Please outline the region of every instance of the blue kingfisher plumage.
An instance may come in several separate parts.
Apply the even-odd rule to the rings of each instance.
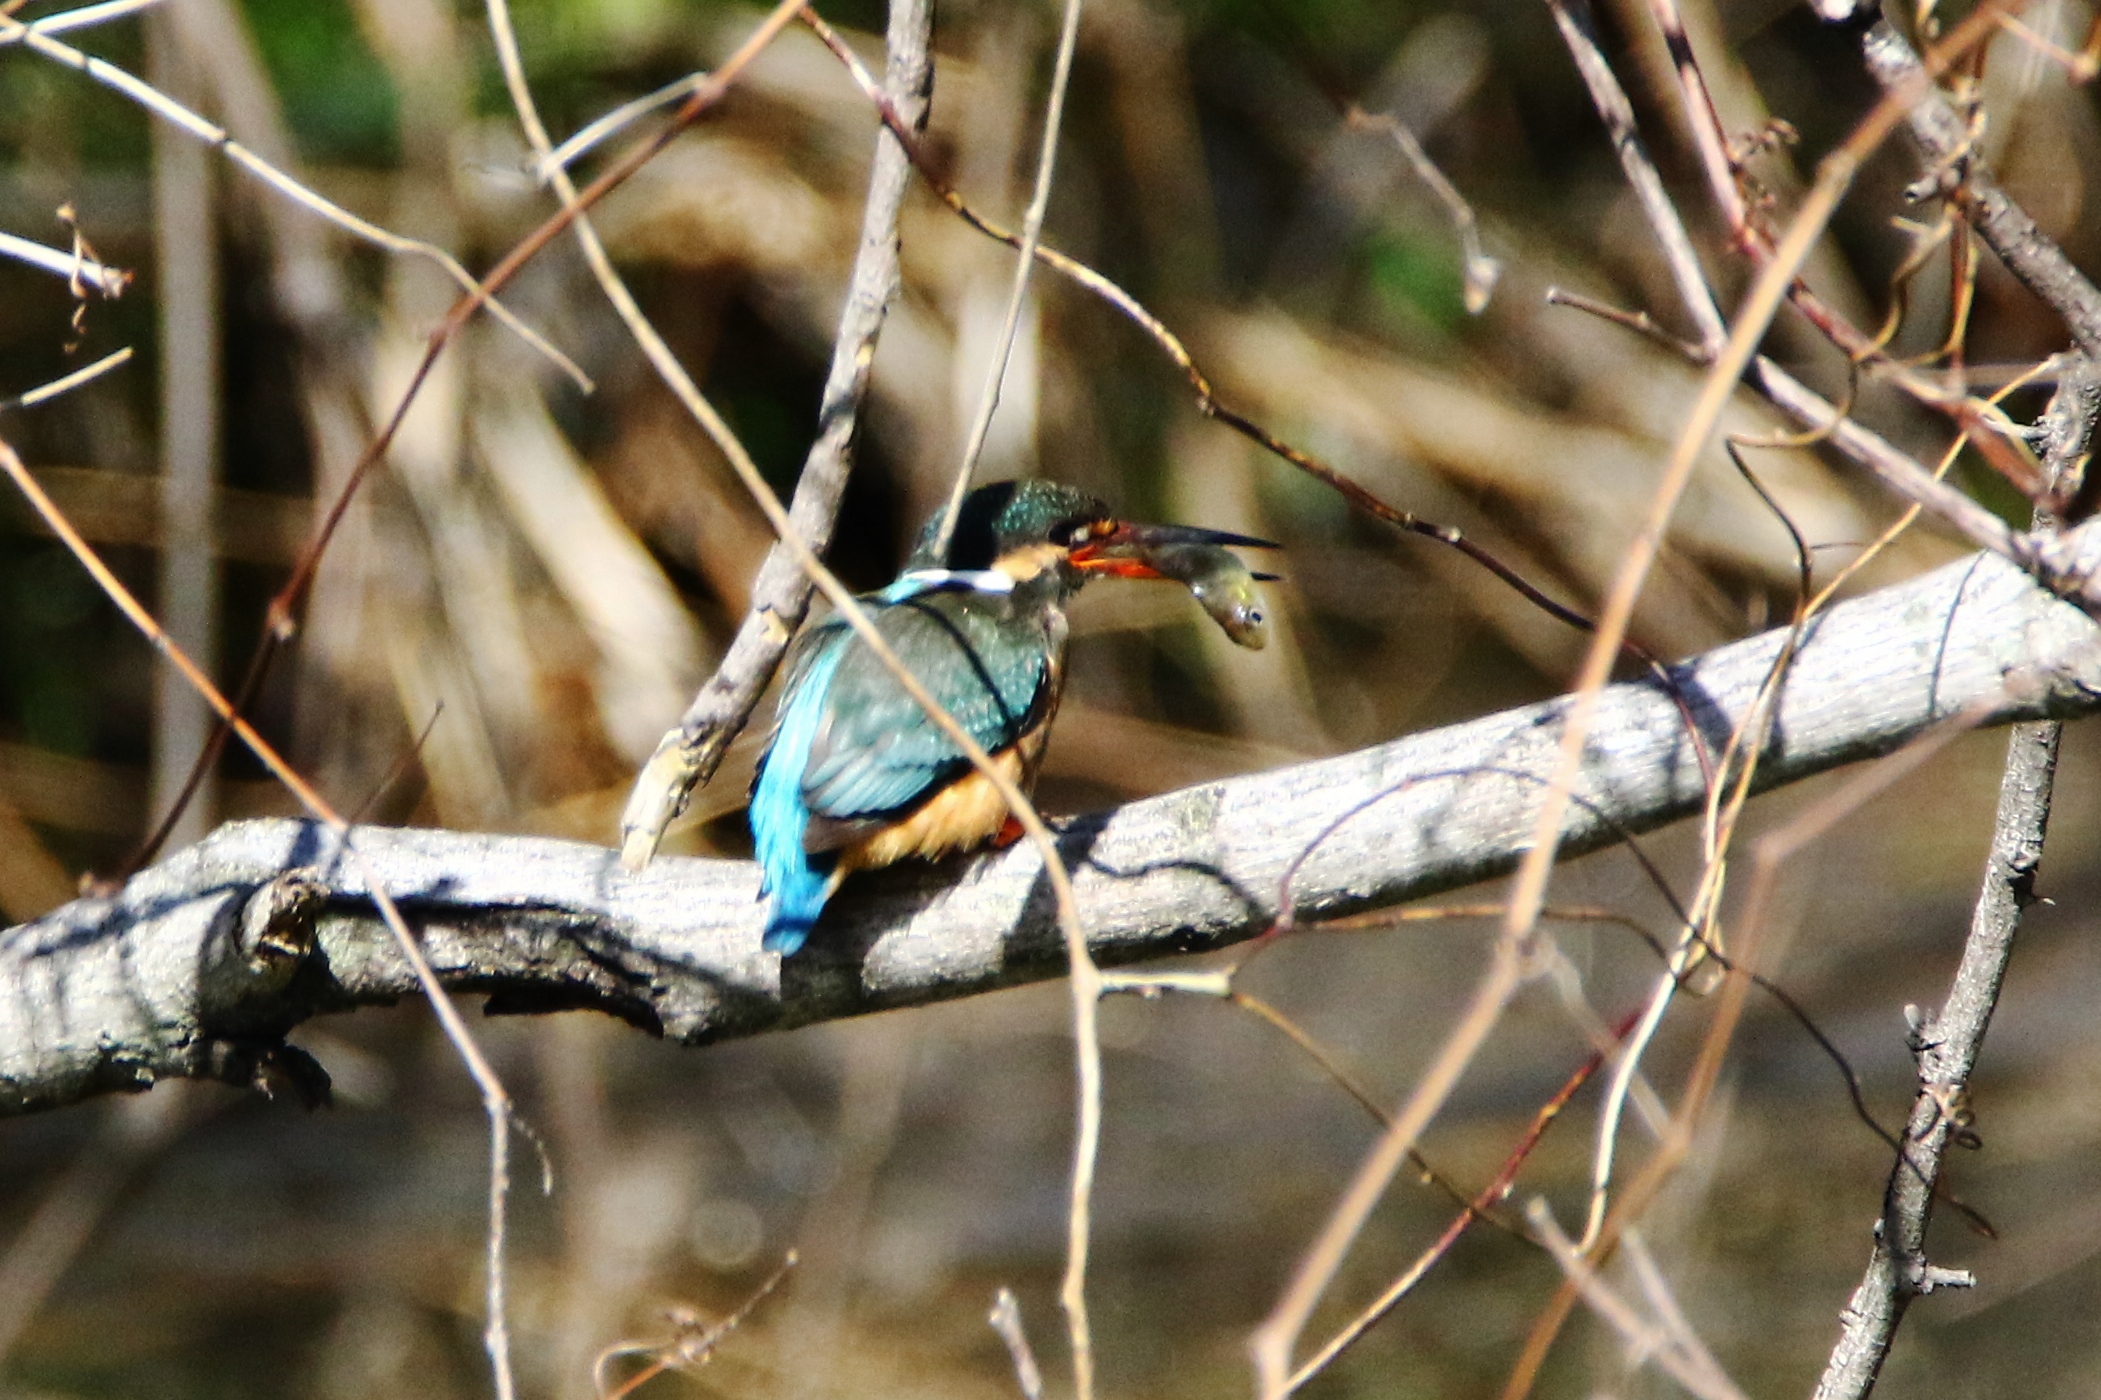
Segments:
[[[1025,791],[1033,785],[1061,693],[1067,600],[1093,577],[1172,578],[1184,582],[1243,645],[1260,646],[1260,613],[1252,611],[1252,577],[1222,546],[1273,548],[1268,542],[1217,531],[1123,522],[1087,494],[1056,483],[1029,481],[988,484],[965,497],[946,553],[934,551],[938,522],[930,523],[898,580],[860,600],[894,651],[961,725]],[[753,782],[749,815],[770,908],[763,946],[786,955],[800,949],[828,898],[848,873],[913,857],[933,859],[998,836],[1008,818],[1005,802],[844,622],[831,618],[807,628],[790,653],[774,730]],[[1212,584],[1222,578],[1236,584],[1230,605]]]

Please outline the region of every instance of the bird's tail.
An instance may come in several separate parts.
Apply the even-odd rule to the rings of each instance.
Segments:
[[[762,944],[765,950],[788,956],[801,949],[834,887],[831,868],[836,862],[832,852],[816,858],[805,857],[797,845],[796,860],[782,866],[767,865],[765,883],[772,900]]]
[[[763,890],[772,901],[762,947],[786,956],[801,948],[836,883],[837,852],[811,854],[803,848],[810,815],[801,789],[813,741],[824,711],[823,695],[838,661],[837,653],[821,655],[786,696],[773,738],[761,760],[753,786],[749,814],[755,842],[755,853],[763,873]]]

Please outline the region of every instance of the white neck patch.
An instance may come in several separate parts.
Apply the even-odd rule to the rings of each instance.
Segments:
[[[954,570],[942,568],[926,568],[906,571],[898,582],[908,582],[924,589],[959,588],[984,593],[1007,594],[1014,590],[1017,581],[1011,576],[998,570]]]

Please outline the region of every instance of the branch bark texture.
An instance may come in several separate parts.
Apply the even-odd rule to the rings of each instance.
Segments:
[[[761,951],[757,869],[747,862],[668,858],[630,874],[611,850],[561,840],[361,827],[355,843],[422,935],[430,960],[452,990],[487,993],[492,1013],[594,1007],[688,1044],[966,995],[1062,974],[1066,961],[1041,863],[1031,848],[861,877],[847,885],[804,952],[785,962]],[[390,1002],[415,991],[411,973],[322,827],[274,819],[232,824],[138,876],[111,898],[82,899],[0,936],[0,1112],[50,1107],[174,1075],[245,1080],[287,1056],[282,1037],[307,1016]],[[1203,785],[1059,824],[1096,957],[1114,963],[1222,946],[1268,929],[1287,896],[1300,920],[1386,905],[1472,883],[1513,868],[1557,752],[1567,701],[1557,699],[1314,763]],[[2101,711],[2101,627],[1999,558],[1982,555],[1829,611],[1814,625],[1783,694],[1760,778],[1775,786],[1890,750],[1960,711],[2003,722]],[[1703,799],[1700,765],[1672,699],[1647,680],[1605,691],[1563,845],[1572,855],[1695,812]],[[1708,744],[1718,744],[1751,704],[1782,641],[1772,633],[1712,651],[1675,669]]]

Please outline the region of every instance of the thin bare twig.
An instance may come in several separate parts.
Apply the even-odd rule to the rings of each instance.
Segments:
[[[697,91],[713,77],[707,71],[698,71],[669,83],[642,97],[623,104],[580,128],[558,146],[543,154],[536,152],[534,166],[536,176],[542,183],[551,183],[555,172],[567,168],[611,135],[634,121]],[[510,60],[499,51],[500,60],[505,66],[506,82],[510,82]],[[515,37],[509,44],[515,50]]]
[[[1641,335],[1695,365],[1707,363],[1708,353],[1703,347],[1680,339],[1664,329],[1646,311],[1629,311],[1558,286],[1548,286],[1541,299],[1548,306],[1566,306],[1593,315]]]
[[[1025,1400],[1043,1400],[1044,1388],[1041,1372],[1026,1333],[1016,1295],[1003,1285],[996,1293],[994,1304],[988,1316],[989,1324],[999,1336],[1008,1350],[1019,1388]]]
[[[133,348],[126,346],[87,366],[17,396],[0,401],[0,411],[32,408],[47,403],[92,381],[130,361],[133,356]]]
[[[459,286],[472,292],[479,284],[450,253],[424,241],[403,237],[357,216],[295,180],[232,138],[225,130],[175,102],[133,74],[52,38],[49,33],[0,13],[0,43],[18,43],[55,62],[71,68],[132,100],[155,116],[223,154],[225,158],[274,191],[356,237],[392,253],[420,256],[433,262]],[[591,378],[567,356],[492,297],[483,298],[491,314],[587,392],[592,386]]]
[[[593,1366],[593,1378],[600,1400],[623,1400],[666,1371],[691,1372],[710,1360],[725,1340],[745,1322],[762,1302],[772,1295],[798,1265],[799,1254],[791,1248],[773,1272],[729,1315],[715,1324],[703,1324],[691,1316],[677,1317],[677,1337],[666,1345],[626,1342],[607,1348],[598,1355]],[[648,1355],[649,1362],[616,1386],[609,1383],[607,1373],[613,1362],[636,1355]]]
[[[126,18],[157,6],[163,0],[105,0],[101,2],[43,16],[29,23],[27,29],[46,35],[92,27]],[[0,36],[0,47],[18,41],[14,35]]]
[[[1539,1239],[1587,1303],[1618,1333],[1633,1357],[1640,1359],[1653,1358],[1672,1378],[1702,1400],[1746,1400],[1744,1393],[1730,1380],[1694,1333],[1685,1328],[1671,1326],[1675,1311],[1657,1323],[1645,1320],[1598,1276],[1593,1265],[1560,1228],[1545,1200],[1536,1197],[1527,1207],[1526,1216]]]
[[[934,553],[945,556],[959,512],[1001,398],[1002,387],[1025,303],[1054,181],[1055,164],[1082,7],[1081,0],[1066,0],[1051,85],[1047,98],[1041,144],[1031,200],[1025,212],[1009,298],[979,401],[964,443],[960,461],[936,531]]]
[[[108,266],[75,253],[60,250],[0,231],[0,256],[38,268],[63,278],[73,279],[92,287],[109,299],[119,296],[133,279],[134,274],[127,270]]]
[[[1481,242],[1478,221],[1474,211],[1443,171],[1433,162],[1412,130],[1391,113],[1367,113],[1352,104],[1345,112],[1345,123],[1353,130],[1386,133],[1420,179],[1445,206],[1462,244],[1463,302],[1468,313],[1477,315],[1486,309],[1501,271],[1499,261],[1487,255]]]

